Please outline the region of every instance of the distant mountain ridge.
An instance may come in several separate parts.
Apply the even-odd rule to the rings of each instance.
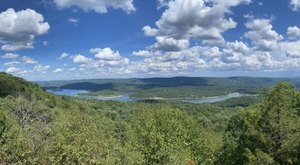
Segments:
[[[90,92],[86,95],[109,95],[130,94],[131,97],[144,98],[162,97],[163,98],[194,98],[215,96],[224,95],[235,92],[249,94],[257,94],[261,88],[271,87],[280,82],[287,82],[299,88],[300,86],[300,78],[277,78],[255,77],[184,77],[180,77],[160,78],[159,77],[153,78],[140,78],[118,79],[100,79],[78,80],[50,81],[38,82],[41,86],[47,89],[65,89],[86,90]]]

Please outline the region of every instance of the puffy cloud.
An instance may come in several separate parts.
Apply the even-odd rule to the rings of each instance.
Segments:
[[[74,68],[69,68],[68,71],[76,71],[78,69]]]
[[[288,37],[291,39],[296,39],[300,37],[300,28],[296,27],[298,26],[294,26],[292,27],[288,27],[287,32]]]
[[[226,44],[226,48],[228,48],[236,52],[238,52],[245,55],[249,54],[250,49],[247,44],[241,41],[237,41],[233,42],[227,42]]]
[[[95,54],[95,58],[102,60],[115,61],[117,61],[121,59],[121,57],[118,51],[114,51],[110,48],[108,47],[103,49],[99,48],[94,48],[90,50],[90,52]]]
[[[207,57],[217,57],[221,56],[221,53],[219,48],[215,46],[211,46],[213,47],[207,47],[202,50],[204,51],[198,52]]]
[[[50,67],[50,65],[45,65],[41,64],[36,60],[31,57],[25,56],[20,56],[16,54],[12,54],[6,53],[9,54],[5,56],[5,61],[8,61],[2,64],[4,65],[2,66],[6,67],[5,72],[12,74],[19,77],[23,77],[27,79],[34,80],[41,80],[42,77],[44,79],[47,72]]]
[[[177,51],[182,50],[188,48],[190,44],[188,40],[186,39],[176,39],[164,36],[160,36],[156,37],[156,43],[150,47],[152,49],[166,51]]]
[[[19,54],[11,53],[7,53],[3,55],[2,54],[1,58],[6,59],[14,59],[19,57]]]
[[[7,51],[14,51],[22,49],[26,49],[33,48],[33,43],[29,42],[31,43],[15,43],[1,42],[5,44],[1,46],[1,49]],[[31,38],[30,40],[32,40]]]
[[[145,26],[141,29],[143,30],[145,35],[148,36],[155,36],[159,34],[159,30],[158,29],[154,29],[149,26]]]
[[[5,72],[12,74],[16,76],[23,77],[28,79],[35,78],[40,78],[44,77],[44,75],[50,67],[50,65],[43,65],[41,64],[36,60],[30,57],[26,56],[21,56],[21,57],[17,54],[8,53],[2,57],[9,61],[2,64],[6,68]]]
[[[42,73],[46,73],[46,71],[51,67],[48,65],[43,65],[39,64],[35,66],[34,65],[33,71]]]
[[[128,73],[132,70],[128,69],[129,68],[131,63],[129,59],[120,55],[119,51],[115,50],[111,50],[113,49],[109,48],[96,48],[90,49],[90,53],[94,54],[94,58],[88,58],[82,55],[77,55],[73,57],[73,62],[78,65],[78,68],[72,68],[68,69],[66,73],[69,72],[76,70],[78,74],[79,75],[87,77],[93,77],[94,75],[98,75],[100,74],[108,76],[122,75],[124,72]]]
[[[65,53],[63,53],[56,59],[61,60],[68,57],[69,55],[70,54],[63,52]]]
[[[242,3],[248,4],[251,3],[251,0],[232,0],[228,1],[220,0],[207,0],[207,2],[212,2],[216,4],[217,5],[222,8],[225,7],[237,6]],[[225,10],[229,10],[227,9],[225,8]]]
[[[5,72],[9,73],[11,73],[9,74],[14,73],[18,72],[22,69],[14,67],[11,67],[7,68]]]
[[[160,8],[166,6],[167,6],[167,5],[170,0],[158,0],[159,6],[158,4],[158,8]]]
[[[30,57],[24,56],[22,58],[23,63],[26,64],[34,64],[39,63],[37,61]]]
[[[300,7],[300,0],[290,0],[290,4],[293,10],[295,11],[299,11]]]
[[[210,70],[216,71],[229,70],[251,71],[264,70],[262,71],[271,70],[277,70],[291,68],[300,68],[300,58],[292,60],[285,55],[297,57],[300,51],[297,47],[300,43],[290,43],[286,47],[287,41],[279,41],[277,47],[271,51],[263,51],[259,50],[254,46],[249,45],[245,42],[241,41],[235,41],[233,42],[227,42],[222,46],[195,46],[182,50],[174,52],[151,51],[147,50],[135,52],[133,54],[144,57],[144,60],[132,62],[127,68],[132,73],[136,73],[160,75],[175,75],[181,73],[191,73]]]
[[[84,56],[80,54],[76,55],[73,57],[73,62],[76,63],[87,63],[91,61],[91,59]]]
[[[152,52],[151,52],[147,50],[140,50],[138,51],[134,51],[132,54],[139,57],[145,57],[143,58],[151,57],[153,55]]]
[[[248,46],[248,45],[241,41],[236,41],[234,42],[228,42],[226,43],[226,47],[224,48],[222,53],[223,53],[221,60],[226,64],[226,67],[232,68],[236,68],[248,70],[257,69],[262,66],[267,64],[270,57],[270,53],[262,51],[256,51],[256,50],[249,47]]]
[[[300,46],[300,39],[299,41],[291,42],[284,42],[280,43],[280,47],[283,52],[285,52],[288,57],[299,58],[300,58],[300,49],[299,44]]]
[[[52,72],[57,73],[61,73],[65,70],[62,68],[57,68]]]
[[[10,67],[15,66],[20,64],[20,62],[16,61],[10,61],[12,62],[8,62],[4,63],[5,66],[9,66]]]
[[[284,40],[283,36],[277,33],[273,28],[271,19],[256,19],[250,15],[244,16],[250,20],[245,24],[249,31],[244,34],[240,41],[229,42],[223,40],[223,44],[220,45],[212,41],[210,45],[205,42],[179,47],[179,46],[168,49],[158,48],[158,44],[163,45],[164,38],[171,38],[165,45],[169,44],[173,46],[176,45],[181,45],[172,40],[173,39],[177,41],[186,39],[188,41],[192,38],[197,39],[196,35],[191,35],[194,33],[178,33],[177,27],[181,27],[173,22],[182,13],[176,14],[174,11],[173,15],[169,15],[168,19],[173,21],[168,21],[169,24],[174,23],[174,26],[170,26],[167,28],[162,28],[158,22],[156,24],[158,28],[153,28],[146,26],[143,28],[145,35],[149,36],[160,37],[165,37],[160,41],[156,41],[156,43],[150,46],[148,46],[146,50],[135,51],[131,54],[145,58],[141,61],[132,61],[123,71],[130,73],[137,73],[159,75],[171,75],[183,73],[183,74],[210,70],[217,71],[223,70],[258,71],[270,71],[286,69],[294,69],[300,67],[300,58],[295,58],[300,56],[299,41],[292,41]],[[217,5],[224,9],[224,6],[231,6],[239,4],[241,1],[233,1],[211,0],[210,2],[212,3],[208,9],[212,8]],[[288,35],[293,37],[297,36],[297,29],[293,27],[288,29]],[[175,3],[175,1],[161,1],[169,5],[171,2]],[[227,20],[231,20],[225,18],[226,14],[221,17]],[[229,9],[223,13],[230,12],[229,8],[225,9]],[[208,32],[209,36],[214,33]],[[184,35],[176,35],[178,34],[186,34]],[[250,44],[247,40],[250,39]],[[168,6],[166,6],[168,11]]]
[[[128,69],[133,73],[137,72],[150,73],[177,73],[184,72],[189,73],[194,71],[207,70],[248,70],[271,69],[279,69],[287,65],[291,67],[295,67],[300,66],[300,60],[287,60],[286,53],[281,50],[278,45],[282,43],[284,38],[274,30],[271,24],[272,19],[255,19],[252,15],[245,16],[250,20],[245,24],[249,31],[244,34],[240,41],[228,42],[224,40],[222,33],[236,26],[236,23],[227,15],[231,14],[231,8],[243,3],[250,3],[250,1],[235,0],[231,1],[215,0],[202,1],[200,0],[176,0],[170,1],[166,0],[162,0],[158,3],[167,9],[156,23],[156,29],[146,25],[143,29],[145,35],[155,37],[157,41],[153,45],[148,46],[146,50],[134,51],[132,55],[143,57],[144,61],[138,61],[132,62]],[[192,39],[199,40],[204,42],[193,42],[191,46],[189,41]],[[246,39],[250,39],[251,43],[244,41]],[[140,68],[137,70],[134,68]]]
[[[244,36],[252,41],[252,43],[256,48],[257,50],[266,51],[271,51],[277,47],[277,42],[283,39],[283,37],[275,31],[274,32],[273,27],[271,24],[271,20],[269,19],[249,19],[251,20],[246,23],[246,27],[251,31],[246,32]]]
[[[82,71],[88,69],[86,68],[100,69],[98,68],[105,69],[105,67],[109,68],[114,67],[120,67],[126,65],[128,65],[130,62],[131,61],[127,58],[121,56],[119,52],[120,51],[115,51],[110,48],[92,48],[94,49],[90,49],[90,53],[93,53],[95,58],[88,58],[80,54],[72,57],[74,63],[80,64],[80,70]]]
[[[157,49],[172,51],[176,51],[187,48],[189,45],[189,39],[192,38],[197,39],[203,41],[207,43],[220,43],[224,41],[222,34],[223,33],[228,30],[236,27],[237,23],[227,16],[231,11],[229,9],[233,7],[243,3],[249,3],[251,0],[236,0],[232,1],[214,0],[205,1],[203,0],[176,0],[170,1],[160,0],[159,3],[167,8],[162,15],[160,19],[156,23],[156,28],[152,28],[149,26],[145,26],[143,30],[146,36],[155,36],[157,41],[154,45]]]
[[[85,11],[94,11],[98,13],[106,13],[108,12],[108,8],[121,9],[127,12],[127,13],[134,12],[135,10],[135,8],[133,4],[133,0],[54,0],[54,3],[60,8],[64,8],[74,6],[78,7],[84,10]]]
[[[133,52],[133,54],[141,55],[145,57],[143,61],[132,62],[130,66],[128,66],[127,71],[133,73],[138,73],[153,74],[158,73],[167,74],[176,72],[176,73],[184,71],[191,71],[196,69],[194,68],[206,68],[206,62],[204,58],[208,59],[212,57],[207,57],[209,50],[217,54],[217,48],[203,47],[197,46],[190,48],[184,50],[168,52],[162,52],[154,50],[155,51],[145,51]],[[207,51],[206,55],[200,53],[206,51]]]
[[[14,9],[10,8],[5,11],[0,13],[0,39],[1,49],[8,51],[13,51],[21,49],[29,48],[33,48],[33,42],[35,37],[41,35],[46,34],[50,28],[49,24],[46,22],[44,22],[44,18],[42,15],[31,9],[22,10],[17,12]]]
[[[4,66],[9,66],[10,67],[15,66],[20,64],[20,62],[16,61],[10,61],[12,62],[8,62],[4,63]]]

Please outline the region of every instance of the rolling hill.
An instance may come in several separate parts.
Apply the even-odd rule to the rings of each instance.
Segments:
[[[128,94],[132,97],[139,98],[152,98],[156,97],[167,98],[197,98],[215,96],[226,95],[230,93],[257,94],[261,88],[271,87],[280,82],[287,82],[297,87],[300,87],[300,78],[268,78],[246,77],[231,77],[225,78],[203,77],[174,77],[172,78],[157,78],[135,79],[100,79],[82,80],[60,81],[37,82],[38,84],[47,89],[65,89],[86,90],[90,92],[84,95],[117,95]]]

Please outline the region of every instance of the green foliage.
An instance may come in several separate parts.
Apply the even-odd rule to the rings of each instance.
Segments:
[[[0,111],[1,117],[0,121],[2,129],[0,139],[0,162],[4,164],[24,164],[28,163],[30,164],[34,164],[35,160],[36,159],[32,156],[34,152],[34,149],[30,140],[27,133],[21,129],[18,125],[17,121],[11,116],[5,112],[1,111],[1,113]]]
[[[300,141],[299,137],[300,131],[300,118],[297,111],[299,107],[299,93],[293,89],[293,87],[284,83],[280,83],[274,88],[263,102],[257,106],[249,108],[248,110],[241,110],[237,115],[233,116],[228,125],[225,136],[223,152],[220,158],[220,164],[295,164],[299,164],[299,151]]]
[[[24,80],[20,78],[17,78],[5,73],[1,72],[0,73],[0,97],[4,97],[10,95],[17,96],[15,95],[21,94],[26,95],[30,95],[31,92],[35,92],[41,89],[38,86],[31,83],[29,83]]]
[[[246,98],[232,99],[221,103],[211,104],[192,104],[173,101],[150,101],[126,103],[111,101],[84,100],[63,96],[54,96],[33,84],[6,74],[0,73],[0,80],[0,164],[101,164],[158,164],[223,164],[227,165],[236,164],[263,165],[284,164],[300,164],[300,94],[290,85],[281,82],[274,89],[263,92],[264,97],[258,105],[251,105],[257,102],[256,98]],[[152,86],[161,79],[153,79],[142,82],[132,79],[130,83],[142,84],[161,89],[164,84]],[[185,84],[184,79],[178,78],[178,82],[170,82],[174,87],[179,84],[194,85],[204,81]],[[244,81],[248,83],[251,79],[243,79],[229,78],[228,82],[234,83]],[[216,81],[212,78],[207,80],[210,85]],[[257,83],[265,80],[261,79],[252,82]],[[121,80],[125,83],[129,80]],[[246,109],[241,107],[250,106]],[[232,90],[232,87],[225,90]]]
[[[299,93],[294,90],[292,86],[288,85],[289,84],[280,83],[272,90],[270,94],[262,106],[263,111],[261,120],[259,122],[263,138],[267,141],[267,146],[266,152],[271,153],[276,161],[280,164],[286,164],[294,162],[299,162],[298,158],[291,157],[283,151],[286,150],[283,145],[286,143],[293,137],[299,135],[300,127],[300,118],[297,114],[297,110],[299,103]]]
[[[210,149],[204,145],[202,130],[198,126],[197,122],[186,114],[178,110],[162,109],[155,110],[145,109],[135,114],[130,122],[130,125],[125,133],[126,137],[126,142],[125,146],[137,155],[137,161],[133,164],[147,164],[151,165],[158,164],[186,164],[191,161],[198,162],[208,162],[213,158],[205,156],[210,156]],[[144,159],[144,162],[139,160]]]
[[[7,127],[6,122],[6,117],[3,113],[1,109],[0,110],[0,136],[1,138],[3,134]]]
[[[39,122],[41,123],[45,123],[46,126],[52,120],[51,115],[51,110],[53,110],[46,105],[45,105],[44,101],[38,100],[34,97],[31,96],[30,99],[23,97],[20,96],[16,97],[8,97],[4,99],[3,100],[2,106],[8,111],[14,114],[15,115],[20,126],[20,127],[24,128],[28,128],[32,126],[32,124]]]
[[[253,105],[260,102],[261,98],[256,96],[241,96],[243,97],[231,98],[224,101],[213,103],[216,105],[222,107],[228,107],[232,108],[237,107],[247,107],[251,105]]]
[[[114,137],[116,128],[113,122],[109,119],[105,117],[99,115],[93,116],[83,113],[77,110],[73,110],[64,113],[60,113],[58,118],[53,124],[53,135],[51,144],[48,146],[47,151],[50,155],[48,162],[52,162],[49,164],[106,164],[104,165],[113,164],[117,164],[120,162],[120,158],[119,154],[121,148],[120,143],[117,138]]]
[[[217,164],[245,164],[246,161],[247,163],[247,158],[248,150],[250,149],[255,150],[256,146],[260,144],[261,140],[256,130],[257,123],[259,119],[260,115],[259,112],[256,111],[252,109],[247,109],[249,110],[242,110],[238,111],[238,113],[232,117],[227,127],[224,139],[224,146],[222,151],[222,155],[220,156],[219,161]]]
[[[180,109],[180,110],[185,112],[191,116],[195,117],[200,125],[202,127],[208,130],[212,130],[218,132],[222,132],[225,130],[226,126],[232,115],[236,114],[236,108],[231,108],[233,107],[227,108],[221,107],[216,104],[191,104],[179,102],[176,102],[171,104],[171,108]],[[163,103],[158,103],[161,104]]]

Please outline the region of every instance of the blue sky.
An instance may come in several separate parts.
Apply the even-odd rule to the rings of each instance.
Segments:
[[[48,80],[98,78],[156,77],[185,76],[256,76],[289,77],[300,76],[300,21],[300,0],[280,0],[276,1],[268,0],[233,0],[229,1],[221,0],[109,0],[44,0],[40,1],[32,0],[1,0],[0,5],[0,70],[30,80]]]

